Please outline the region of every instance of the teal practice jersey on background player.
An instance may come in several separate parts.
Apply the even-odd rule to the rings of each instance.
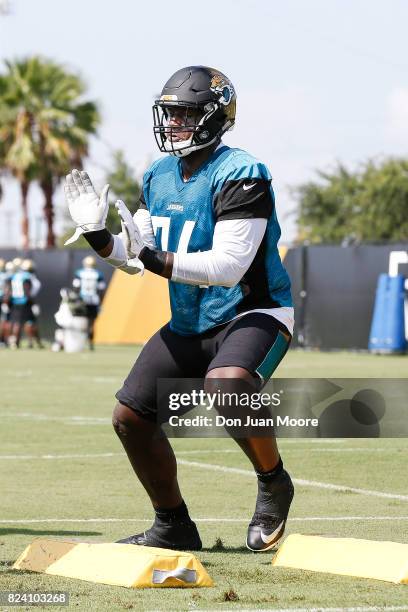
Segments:
[[[32,283],[32,276],[29,272],[20,270],[16,272],[11,278],[11,282],[12,294],[11,300],[13,305],[24,305],[28,303],[29,299],[25,291],[25,283]]]
[[[153,163],[144,176],[141,207],[146,206],[151,216],[158,249],[173,252],[192,252],[211,250],[215,223],[224,219],[249,218],[258,216],[247,209],[243,211],[224,212],[216,200],[229,181],[239,181],[243,179],[263,179],[269,183],[271,176],[266,166],[244,151],[221,145],[187,182],[183,181],[180,159],[169,155]],[[214,286],[204,287],[169,281],[170,302],[172,315],[170,326],[174,332],[184,335],[190,335],[202,333],[216,325],[229,321],[241,312],[257,308],[269,308],[283,306],[292,306],[289,277],[280,259],[277,244],[281,233],[274,206],[272,206],[262,247],[262,278],[255,282],[265,287],[262,292],[257,291],[253,302],[245,294],[245,283],[241,282],[233,287]],[[269,184],[272,198],[274,203],[273,189]]]
[[[100,303],[100,297],[99,293],[102,288],[104,288],[104,278],[101,272],[95,269],[89,268],[81,268],[75,271],[73,284],[78,291],[80,296],[85,303],[86,304],[98,306]]]

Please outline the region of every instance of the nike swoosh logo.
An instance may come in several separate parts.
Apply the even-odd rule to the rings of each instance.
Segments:
[[[266,544],[270,544],[276,537],[276,536],[280,531],[284,522],[285,521],[282,521],[275,531],[271,534],[270,535],[266,535],[262,532],[262,528],[260,532],[260,533],[262,541]]]
[[[246,191],[252,189],[256,184],[257,183],[253,183],[249,185],[244,184],[243,186],[243,190]]]

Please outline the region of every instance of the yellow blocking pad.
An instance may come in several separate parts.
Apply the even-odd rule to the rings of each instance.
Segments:
[[[137,275],[129,275],[117,269],[113,275],[104,298],[101,310],[95,324],[95,342],[101,344],[132,343],[144,343],[162,326],[170,319],[170,310],[168,292],[168,282],[163,278],[146,271],[143,276]]]
[[[316,536],[293,535],[288,536],[273,559],[272,564],[277,567],[285,567],[381,580],[397,583],[408,583],[408,544],[404,544],[385,541],[374,541],[350,538],[331,538]]]
[[[286,246],[279,246],[278,249],[281,260],[283,262],[288,251],[288,247]]]
[[[94,544],[37,538],[27,547],[14,564],[13,569],[27,570],[88,581],[131,588],[161,587],[212,587],[214,583],[200,562],[192,553],[175,551],[159,548],[110,543],[98,543]]]

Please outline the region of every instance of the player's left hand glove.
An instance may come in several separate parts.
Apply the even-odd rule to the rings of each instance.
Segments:
[[[77,227],[73,236],[65,242],[65,246],[74,242],[85,233],[104,229],[109,206],[108,199],[109,184],[105,185],[100,196],[98,196],[87,173],[83,171],[73,170],[66,178],[66,182],[64,186],[65,195],[68,205],[70,214]]]
[[[40,306],[37,304],[33,304],[32,307],[32,312],[35,317],[38,317],[40,314]]]
[[[138,257],[140,252],[144,246],[143,240],[139,230],[134,221],[131,213],[122,200],[117,200],[115,205],[121,220],[121,226],[122,228],[121,237],[126,250],[128,260],[132,260]]]

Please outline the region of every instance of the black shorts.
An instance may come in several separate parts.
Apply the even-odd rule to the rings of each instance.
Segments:
[[[99,310],[99,306],[90,304],[86,304],[86,317],[91,320],[95,320],[97,318]]]
[[[13,304],[11,307],[10,319],[12,323],[23,325],[27,323],[34,323],[35,317],[32,311],[32,308],[30,304]]]
[[[143,348],[121,389],[115,394],[118,401],[132,409],[146,419],[156,421],[157,405],[157,378],[204,378],[207,372],[215,368],[231,366],[242,367],[254,375],[259,377],[263,384],[268,380],[288,349],[291,337],[286,327],[270,315],[259,313],[249,313],[227,323],[215,327],[202,334],[191,336],[182,336],[172,331],[168,324],[155,333]]]

